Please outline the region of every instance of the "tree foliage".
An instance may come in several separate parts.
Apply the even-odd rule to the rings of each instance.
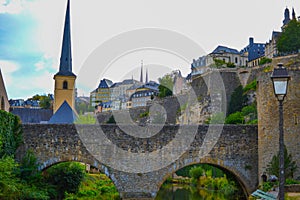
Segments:
[[[25,155],[22,159],[20,163],[20,170],[19,177],[23,180],[27,181],[28,182],[39,181],[38,179],[42,178],[41,177],[41,175],[38,169],[39,164],[38,163],[37,159],[32,150],[28,150]]]
[[[243,114],[240,112],[236,112],[231,114],[226,118],[225,123],[226,124],[244,124],[245,121],[244,118]]]
[[[44,109],[50,109],[52,108],[51,95],[52,94],[45,95],[41,95],[37,94],[32,97],[27,100],[34,100],[39,101],[39,106]]]
[[[295,171],[297,170],[297,166],[295,161],[293,161],[292,156],[290,153],[289,155],[286,147],[284,147],[284,164],[285,178],[293,178],[294,174]],[[267,173],[270,175],[274,175],[278,177],[279,177],[279,151],[278,154],[273,156],[272,160],[270,162],[267,166]]]
[[[16,150],[21,143],[22,139],[21,133],[22,134],[21,128],[20,121],[18,117],[10,113],[0,110],[0,158],[4,156],[4,155],[9,156],[14,156]]]
[[[58,192],[58,197],[60,198],[64,197],[65,193],[65,192],[70,193],[75,193],[78,191],[80,184],[84,177],[84,166],[78,163],[72,163],[66,162],[68,163],[61,163],[54,166],[53,166],[47,170],[47,178],[46,178],[49,183],[55,185]]]
[[[272,59],[270,58],[264,57],[260,59],[259,64],[259,65],[263,65],[269,63],[273,62],[272,61]]]
[[[168,96],[172,96],[173,94],[172,89],[173,91],[173,77],[172,79],[171,75],[168,74],[166,75],[161,78],[159,78],[159,82],[160,84],[158,88],[159,90],[159,97],[163,97],[161,98]]]
[[[230,104],[229,102],[228,115],[229,115],[236,112],[241,111],[245,104],[247,98],[244,94],[244,91],[242,86],[241,85],[237,87],[232,94],[231,97]]]
[[[283,31],[281,35],[278,39],[277,44],[278,51],[282,53],[297,52],[300,48],[300,36],[299,38],[300,32],[300,22],[296,20],[291,20],[283,30]]]
[[[201,167],[202,166],[196,166],[198,167],[194,167],[190,169],[189,173],[190,177],[191,177],[196,180],[197,180],[203,175],[204,171]]]

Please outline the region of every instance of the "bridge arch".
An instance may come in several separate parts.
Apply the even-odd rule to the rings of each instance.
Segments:
[[[240,187],[243,191],[243,193],[247,198],[250,194],[252,192],[248,190],[249,188],[244,180],[245,180],[236,169],[231,168],[220,164],[220,163],[204,161],[205,162],[192,162],[185,165],[180,166],[178,165],[174,165],[171,167],[171,171],[164,176],[161,182],[159,182],[158,187],[158,191],[159,191],[164,182],[171,176],[179,170],[189,166],[200,164],[207,164],[213,166],[222,170],[225,174],[229,174],[233,176]]]

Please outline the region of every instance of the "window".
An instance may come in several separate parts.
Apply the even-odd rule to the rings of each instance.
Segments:
[[[235,57],[235,63],[238,63],[238,59],[239,58]]]
[[[1,110],[5,110],[5,104],[3,96],[2,95],[1,102]]]
[[[69,82],[65,81],[63,83],[63,89],[68,89],[68,83]]]

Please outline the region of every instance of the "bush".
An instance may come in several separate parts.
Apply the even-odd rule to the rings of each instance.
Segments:
[[[264,57],[260,59],[259,64],[259,65],[263,65],[269,63],[273,62],[272,61],[272,60],[273,59]]]
[[[257,80],[256,79],[254,80],[250,83],[245,86],[243,90],[244,93],[246,93],[251,90],[256,91],[257,87]]]
[[[244,124],[244,117],[242,113],[241,112],[237,112],[232,114],[231,114],[226,118],[225,123],[228,124]]]
[[[274,186],[276,183],[274,182],[264,182],[261,186],[261,190],[265,192],[267,192],[271,190]]]
[[[229,68],[235,68],[237,66],[233,63],[229,62],[230,63],[226,63],[226,66]]]
[[[286,185],[296,184],[300,184],[300,181],[295,180],[293,179],[287,178],[285,182]]]
[[[141,118],[148,117],[149,116],[149,112],[147,110],[146,112],[140,113],[139,117]]]

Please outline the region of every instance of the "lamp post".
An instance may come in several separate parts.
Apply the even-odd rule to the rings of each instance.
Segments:
[[[284,165],[284,146],[283,115],[283,102],[285,97],[287,93],[288,83],[290,77],[286,68],[284,68],[282,63],[278,63],[278,68],[275,68],[272,74],[271,79],[272,79],[274,92],[279,102],[279,200],[284,200],[284,186],[285,182]]]

